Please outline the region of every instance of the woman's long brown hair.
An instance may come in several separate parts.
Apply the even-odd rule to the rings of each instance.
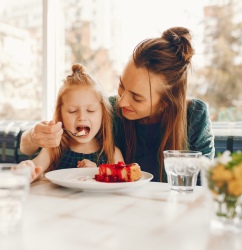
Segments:
[[[79,86],[90,86],[91,90],[96,92],[97,96],[100,98],[100,102],[102,106],[102,120],[101,127],[96,137],[101,147],[100,153],[98,159],[103,152],[104,152],[107,158],[108,163],[114,163],[114,144],[112,132],[112,121],[111,106],[108,99],[100,85],[92,76],[87,73],[83,65],[79,64],[74,64],[72,67],[72,74],[67,76],[58,92],[56,104],[53,119],[56,122],[60,121],[63,122],[61,112],[61,108],[63,104],[62,100],[64,95],[74,87]],[[69,146],[70,136],[65,130],[62,136],[61,141],[59,147],[49,149],[50,153],[50,160],[51,164],[47,171],[53,170],[57,168],[62,155]]]
[[[190,42],[191,36],[188,29],[181,27],[175,27],[167,30],[158,38],[144,40],[135,47],[133,54],[133,59],[137,68],[147,68],[149,75],[152,74],[160,77],[160,90],[158,89],[160,96],[160,106],[163,110],[161,114],[161,126],[162,136],[159,148],[158,156],[158,160],[160,164],[160,176],[162,181],[162,171],[164,158],[163,151],[169,149],[188,149],[187,130],[187,102],[186,98],[187,84],[187,75],[188,67],[191,63],[191,59],[194,53],[193,49]],[[122,117],[124,123],[126,142],[126,151],[125,158],[127,163],[133,162],[136,148],[136,135],[134,122]],[[151,82],[149,82],[151,88]]]

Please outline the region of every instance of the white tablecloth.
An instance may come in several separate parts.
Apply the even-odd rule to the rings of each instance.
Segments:
[[[169,191],[169,184],[150,182],[141,187],[134,188],[130,190],[106,193],[90,192],[84,192],[60,187],[45,180],[35,182],[31,186],[24,212],[24,218],[21,229],[17,233],[0,239],[0,250],[56,250],[124,250],[128,249],[141,250],[224,250],[242,250],[242,234],[235,234],[214,232],[210,229],[209,202],[202,187],[197,187],[193,193],[185,195]]]

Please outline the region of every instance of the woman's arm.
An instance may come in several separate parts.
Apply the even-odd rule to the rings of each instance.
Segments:
[[[62,132],[63,134],[62,123],[60,122],[56,123],[56,124],[52,121],[49,122],[45,121],[41,121],[43,122],[36,123],[33,128],[24,132],[21,137],[20,146],[20,151],[25,154],[28,155],[33,155],[40,147],[45,148],[50,148],[59,146],[61,138]]]
[[[211,122],[207,106],[207,105],[203,102],[199,100],[195,99],[190,103],[188,111],[188,132],[189,148],[192,150],[201,151],[203,155],[207,156],[208,158],[213,159],[214,157],[215,152],[214,141],[214,134],[213,134]]]
[[[20,151],[24,154],[29,155],[33,155],[39,149],[39,145],[35,142],[33,134],[34,132],[34,128],[31,129],[26,131],[25,130],[21,136],[20,145]]]

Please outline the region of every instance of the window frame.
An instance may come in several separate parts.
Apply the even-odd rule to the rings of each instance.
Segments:
[[[60,64],[58,63],[60,58],[58,40],[59,42],[59,34],[58,30],[59,26],[58,17],[59,4],[59,0],[42,0],[43,12],[43,56],[43,60],[42,71],[43,75],[42,90],[42,100],[43,104],[42,111],[42,120],[51,120],[53,116],[53,112],[59,83],[60,79]]]

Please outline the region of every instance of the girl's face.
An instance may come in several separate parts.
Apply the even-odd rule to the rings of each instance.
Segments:
[[[63,95],[62,99],[63,105],[62,103],[61,111],[63,122],[64,128],[74,133],[79,132],[83,129],[87,134],[81,137],[77,137],[71,136],[77,141],[83,143],[90,142],[95,136],[98,132],[101,126],[102,118],[102,107],[99,99],[96,93],[92,89],[91,87],[87,86],[78,86],[74,87],[65,94]]]
[[[145,68],[137,68],[134,63],[132,58],[127,64],[120,78],[120,82],[118,90],[118,93],[120,97],[118,104],[122,109],[122,115],[126,118],[130,120],[134,120],[141,119],[141,123],[154,123],[160,121],[160,95],[157,87],[161,85],[161,78],[156,76],[152,74],[148,74],[148,70]],[[151,86],[151,90],[149,82],[150,80]],[[151,101],[151,95],[152,97],[152,104]],[[152,114],[150,113],[152,109]]]

